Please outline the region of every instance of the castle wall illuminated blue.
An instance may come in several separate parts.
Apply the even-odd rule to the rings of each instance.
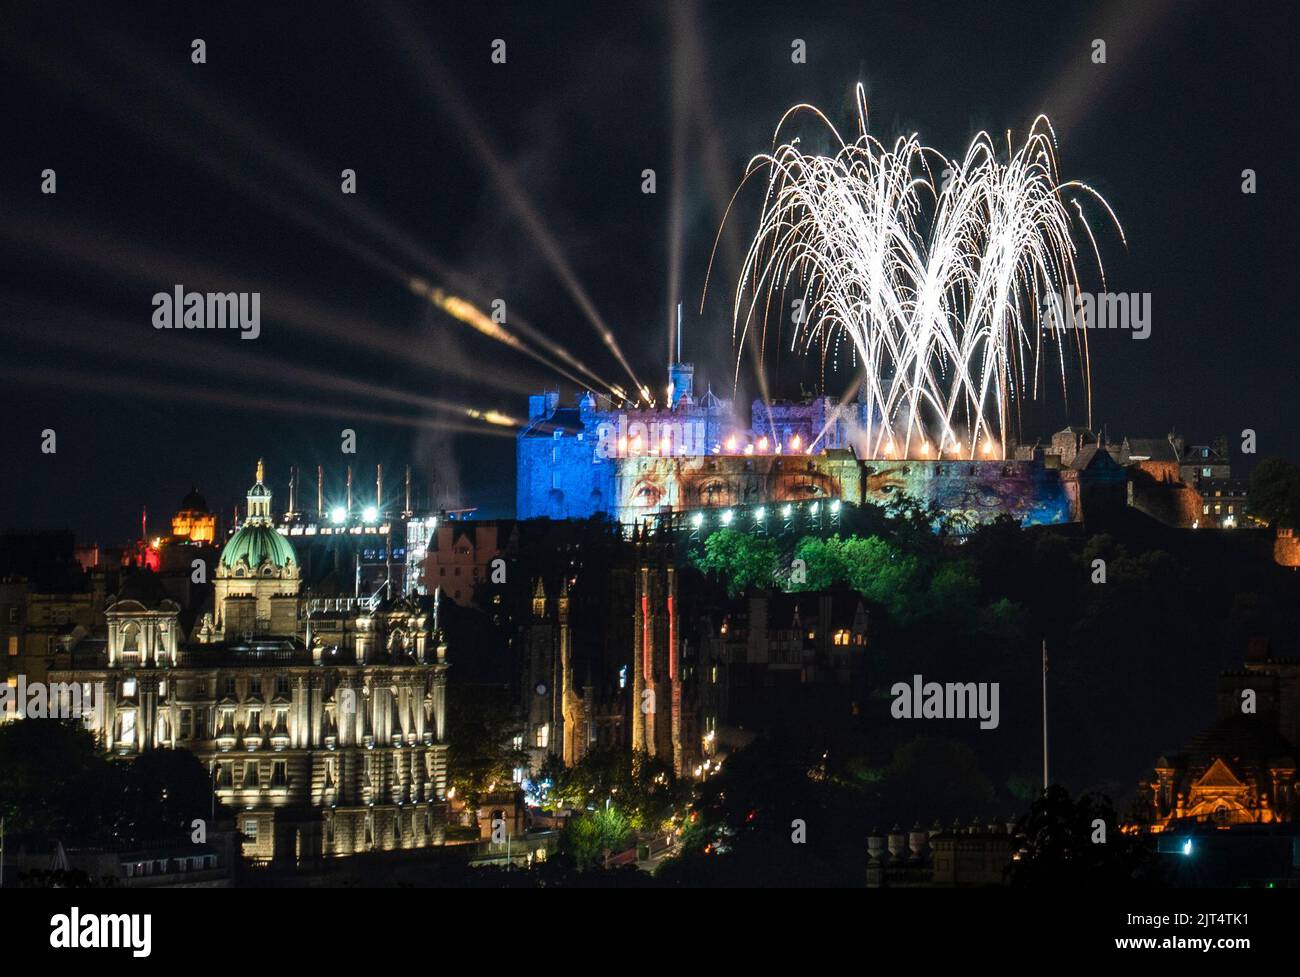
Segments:
[[[865,425],[864,405],[823,396],[798,403],[753,401],[747,425],[737,420],[732,404],[709,391],[696,399],[692,364],[677,362],[669,369],[669,402],[664,406],[617,403],[587,391],[575,406],[562,405],[556,392],[530,397],[529,422],[517,440],[517,517],[573,519],[603,516],[626,524],[666,512],[760,504],[812,503],[822,499],[883,503],[895,492],[934,501],[979,523],[1008,512],[1026,523],[1057,523],[1077,518],[1077,485],[1037,459],[965,461],[920,458],[861,460],[857,451]]]

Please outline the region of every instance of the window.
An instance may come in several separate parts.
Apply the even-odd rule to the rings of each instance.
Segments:
[[[549,724],[542,724],[535,729],[535,747],[544,748],[548,747],[549,741]]]
[[[1210,477],[1212,473],[1212,469],[1209,467],[1202,467],[1201,472],[1201,477]]]
[[[124,697],[131,697],[135,696],[137,687],[135,679],[132,678],[123,680],[122,685],[122,693]]]
[[[512,744],[512,748],[517,751],[523,749],[523,734],[517,734],[513,737]]]
[[[125,653],[134,653],[138,651],[139,628],[135,623],[129,623],[124,629],[122,635],[122,651]]]
[[[247,728],[250,732],[260,730],[261,728],[261,710],[257,709],[252,709],[248,711],[247,722]]]
[[[8,638],[8,655],[12,657],[17,656],[19,652],[19,646],[18,637],[15,635]]]
[[[249,696],[260,696],[262,693],[262,685],[260,677],[255,677],[250,679],[249,684]]]
[[[256,842],[258,838],[258,822],[252,819],[244,820],[243,827],[243,835],[246,840],[252,842]]]
[[[273,763],[272,768],[271,787],[287,787],[287,765],[286,761],[278,760]]]
[[[276,677],[276,694],[280,696],[290,696],[290,682],[288,676],[281,675]]]
[[[224,679],[223,688],[223,694],[229,696],[235,696],[236,692],[236,683],[234,677],[228,677]]]
[[[179,738],[182,740],[188,740],[192,738],[193,722],[193,710],[186,708],[180,710],[180,725]]]
[[[259,765],[257,761],[247,761],[244,768],[243,787],[248,788],[255,788],[259,786]]]
[[[1202,510],[1204,515],[1209,514],[1209,504],[1208,503],[1204,504]]]

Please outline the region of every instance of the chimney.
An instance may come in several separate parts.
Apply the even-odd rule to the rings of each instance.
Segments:
[[[318,464],[317,471],[317,515],[318,519],[323,521],[324,517],[323,492],[323,467]]]

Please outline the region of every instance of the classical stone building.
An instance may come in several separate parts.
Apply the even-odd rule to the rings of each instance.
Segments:
[[[301,580],[293,547],[275,528],[259,462],[257,483],[248,491],[248,519],[223,547],[214,575],[213,605],[186,634],[180,605],[168,597],[154,573],[131,574],[107,605],[107,638],[69,643],[55,659],[51,680],[101,684],[105,692],[86,721],[104,751],[126,757],[152,749],[187,748],[209,769],[217,799],[236,813],[245,856],[259,862],[310,865],[324,858],[366,852],[421,848],[443,843],[447,780],[445,653],[436,619],[436,602],[422,596],[319,599],[300,592]]]
[[[1152,778],[1140,785],[1141,814],[1135,827],[1157,833],[1197,824],[1226,828],[1241,825],[1263,825],[1295,821],[1299,815],[1296,742],[1300,739],[1300,660],[1271,658],[1262,643],[1252,646],[1243,670],[1225,673],[1218,682],[1218,721],[1194,738],[1183,751],[1158,758]]]

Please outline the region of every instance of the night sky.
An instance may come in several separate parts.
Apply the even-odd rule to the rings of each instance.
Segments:
[[[452,320],[402,284],[413,275],[487,305],[494,298],[616,383],[627,381],[471,140],[467,119],[528,202],[642,380],[662,387],[669,317],[674,156],[682,169],[680,297],[688,310],[684,353],[697,364],[697,385],[729,396],[735,359],[729,311],[736,280],[721,256],[700,315],[705,275],[724,203],[788,106],[809,101],[852,132],[854,83],[865,84],[874,134],[886,139],[918,130],[924,142],[957,155],[979,129],[1024,131],[1040,110],[1056,123],[1063,175],[1092,183],[1111,202],[1129,237],[1100,234],[1110,290],[1152,293],[1153,331],[1145,342],[1119,331],[1092,336],[1094,422],[1112,437],[1164,435],[1172,426],[1194,442],[1255,428],[1262,453],[1298,457],[1294,291],[1297,85],[1293,19],[1281,5],[913,3],[596,4],[506,3],[375,5],[161,4],[7,5],[0,45],[6,137],[0,151],[0,471],[0,527],[70,529],[108,544],[132,538],[145,504],[157,529],[193,484],[229,519],[263,455],[281,508],[290,464],[326,466],[332,496],[350,459],[364,494],[380,461],[394,490],[408,460],[444,504],[477,505],[484,515],[514,515],[513,440],[446,428],[451,415],[420,397],[525,416],[528,394],[561,382],[555,373]],[[192,290],[261,290],[262,336],[152,329],[151,295],[180,283]],[[789,396],[819,381],[817,369],[782,352],[768,364],[774,394]],[[1058,390],[1042,407],[1031,437],[1084,418],[1063,408]],[[755,228],[761,198],[743,194],[727,227],[744,243]],[[355,459],[339,453],[343,427],[359,434]],[[341,169],[357,171],[358,194],[339,193]],[[57,170],[57,195],[40,193],[40,172]],[[1258,194],[1240,192],[1244,168],[1258,171]],[[1092,39],[1107,40],[1107,65],[1091,63]],[[191,64],[192,39],[206,40],[207,64]],[[57,431],[57,454],[40,453],[44,428]],[[643,169],[656,169],[658,193],[641,193]],[[807,64],[791,63],[793,39],[807,41]],[[493,39],[506,40],[507,63],[490,63]],[[747,365],[739,375],[742,399],[757,390]]]

